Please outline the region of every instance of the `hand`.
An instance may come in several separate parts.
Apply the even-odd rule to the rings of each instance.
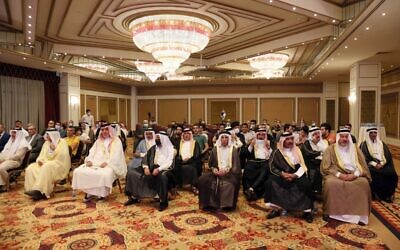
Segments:
[[[228,171],[223,170],[219,170],[217,175],[220,176],[224,176],[227,172]]]
[[[108,164],[105,162],[104,162],[99,166],[102,168],[106,167]]]
[[[218,175],[218,171],[219,172],[217,168],[212,168],[212,171],[214,175]]]
[[[90,161],[87,161],[86,164],[86,166],[90,167],[94,164]]]
[[[347,177],[347,181],[352,181],[358,177],[353,174],[348,174]]]
[[[157,176],[159,173],[160,172],[158,168],[154,169],[152,174],[153,176]]]
[[[383,168],[381,167],[383,166],[379,163],[376,163],[378,164],[374,167],[377,169]]]
[[[267,139],[265,139],[265,145],[267,149],[270,149],[270,141]]]
[[[55,145],[51,143],[50,145],[50,149],[53,150],[55,150],[56,146]]]
[[[256,143],[256,139],[254,138],[251,142],[251,146],[254,146]]]
[[[151,175],[149,168],[144,168],[144,174],[147,176]]]

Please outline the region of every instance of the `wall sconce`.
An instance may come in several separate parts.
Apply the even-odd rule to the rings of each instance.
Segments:
[[[79,104],[79,100],[77,96],[70,96],[70,105],[73,106],[78,105]]]
[[[352,104],[354,104],[355,103],[357,98],[355,93],[351,93],[348,97],[349,102]]]

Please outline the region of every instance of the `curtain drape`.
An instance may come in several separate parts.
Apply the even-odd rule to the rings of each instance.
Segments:
[[[15,120],[21,120],[25,126],[29,122],[33,123],[39,130],[39,131],[45,127],[45,123],[44,115],[45,117],[44,85],[42,81],[33,80],[6,76],[0,76],[0,112],[1,122],[4,123],[7,129],[13,128]]]

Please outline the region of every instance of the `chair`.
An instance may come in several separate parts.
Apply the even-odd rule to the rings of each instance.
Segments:
[[[77,152],[75,156],[72,156],[72,151],[70,155],[71,157],[71,167],[72,171],[74,169],[83,163],[82,155],[84,144],[82,141],[80,141],[77,150]]]
[[[23,160],[18,168],[11,169],[7,170],[9,180],[7,186],[7,190],[10,190],[10,184],[11,182],[15,182],[17,185],[17,180],[18,178],[21,174],[27,167],[29,162],[30,152],[32,151],[28,150],[25,155],[23,159]]]

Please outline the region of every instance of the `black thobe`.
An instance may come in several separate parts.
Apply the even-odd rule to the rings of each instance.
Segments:
[[[243,181],[243,191],[247,190],[252,187],[258,199],[259,198],[263,197],[265,190],[265,182],[268,176],[268,160],[264,159],[255,159],[255,150],[254,145],[251,153],[249,151],[247,146],[246,152],[247,158],[248,158],[244,168],[242,183]]]
[[[310,182],[312,186],[312,190],[321,193],[322,191],[322,176],[320,170],[320,166],[322,159],[316,159],[316,157],[321,156],[321,152],[313,150],[310,144],[310,140],[306,140],[301,146],[300,148],[305,162],[307,167],[308,177]]]
[[[201,167],[201,152],[199,144],[195,141],[194,140],[195,145],[193,149],[193,156],[186,161],[184,163],[180,155],[178,155],[176,164],[181,172],[176,174],[182,176],[177,178],[178,179],[182,180],[182,184],[190,184],[193,186],[197,187],[197,185],[199,174],[198,175],[199,171],[198,169],[200,165]]]
[[[272,203],[286,210],[297,211],[301,211],[312,208],[312,192],[311,185],[305,173],[300,177],[290,182],[285,180],[281,175],[282,172],[293,174],[302,166],[298,163],[292,168],[286,160],[278,148],[272,154],[269,161],[270,175],[266,183],[265,200],[266,203]]]
[[[203,174],[199,179],[199,205],[200,209],[214,208],[215,209],[235,209],[238,197],[240,186],[241,175],[241,171],[239,159],[239,153],[237,149],[233,147],[232,154],[232,166],[230,170],[226,175],[222,176],[217,176],[211,171]],[[209,161],[209,166],[212,171],[213,167],[218,169],[218,164],[217,147],[214,147],[212,150]]]
[[[154,169],[159,167],[154,162],[156,150],[156,145],[153,145],[147,152],[144,158],[140,167],[130,170],[127,175],[127,179],[125,191],[126,195],[135,197],[136,198],[148,198],[153,197],[158,193],[161,202],[168,202],[168,197],[169,181],[172,177],[172,173],[171,169],[174,165],[174,161],[170,169],[160,171],[157,176],[149,175],[145,175],[144,172],[143,165],[148,165],[151,173],[152,173]]]
[[[366,141],[361,143],[360,148],[364,155],[370,171],[372,180],[371,185],[371,189],[373,196],[377,195],[377,198],[385,200],[390,199],[394,195],[397,185],[398,181],[398,177],[394,167],[393,160],[390,152],[386,144],[382,141],[383,147],[384,155],[386,159],[386,164],[382,168],[378,169],[370,165],[370,162],[380,163],[380,161],[372,156],[369,151]]]

